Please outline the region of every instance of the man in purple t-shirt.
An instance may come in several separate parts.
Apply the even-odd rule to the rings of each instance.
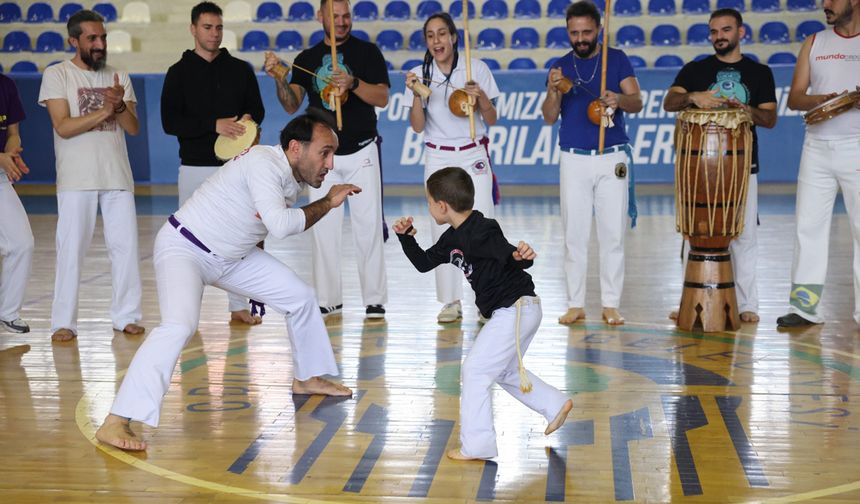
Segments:
[[[22,149],[18,123],[26,117],[14,81],[0,73],[0,143],[3,147],[0,157],[0,235],[0,247],[2,263],[0,270],[0,328],[13,333],[25,333],[30,331],[28,324],[21,319],[19,313],[23,303],[25,289],[30,274],[34,244],[34,240],[27,216],[19,198],[12,185],[30,171],[20,156]]]

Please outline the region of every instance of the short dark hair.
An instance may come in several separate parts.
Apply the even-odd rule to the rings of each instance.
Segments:
[[[320,10],[323,10],[328,0],[320,0]],[[350,1],[351,0],[332,0],[338,2],[343,1],[347,2],[349,5]]]
[[[734,9],[730,8],[723,8],[714,11],[710,16],[709,21],[719,17],[734,17],[737,23],[737,27],[741,27],[743,25],[743,21],[742,16],[740,12]]]
[[[99,14],[91,10],[80,10],[70,16],[67,22],[67,28],[68,36],[75,39],[79,39],[83,31],[81,27],[81,23],[86,22],[95,22],[104,23],[104,18]]]
[[[202,14],[214,14],[218,16],[223,16],[222,10],[219,6],[212,2],[207,1],[203,1],[194,6],[191,11],[191,23],[196,25],[199,18]]]
[[[457,167],[446,167],[431,174],[426,183],[427,191],[434,201],[445,201],[455,212],[464,212],[472,209],[474,204],[474,197],[475,191],[473,181],[467,172],[461,168]]]
[[[314,128],[318,124],[330,128],[333,132],[335,127],[331,119],[330,115],[314,107],[309,107],[305,113],[292,119],[282,130],[280,134],[280,146],[285,150],[288,148],[290,141],[295,140],[304,143],[312,142]]]
[[[589,0],[580,0],[568,6],[566,10],[566,22],[575,17],[588,17],[592,18],[598,28],[601,24],[601,15],[599,10],[593,2]]]

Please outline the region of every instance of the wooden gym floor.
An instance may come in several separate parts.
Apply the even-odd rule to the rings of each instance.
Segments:
[[[674,230],[673,197],[664,187],[641,189],[639,226],[628,233],[626,286],[621,307],[628,324],[613,329],[600,322],[596,246],[592,244],[587,321],[568,328],[555,322],[565,308],[557,195],[537,191],[529,196],[505,196],[497,215],[510,241],[530,241],[540,255],[531,271],[544,305],[543,327],[525,358],[526,366],[573,397],[574,409],[563,429],[545,438],[544,420],[496,388],[494,406],[500,456],[489,462],[453,462],[444,457],[445,450],[458,444],[459,364],[480,331],[474,306],[467,301],[463,323],[439,325],[432,274],[420,275],[408,263],[395,239],[385,245],[390,294],[384,323],[364,322],[351,239],[345,239],[345,309],[342,319],[328,326],[344,381],[356,394],[346,401],[290,395],[291,360],[282,318],[271,312],[260,327],[228,325],[225,294],[207,289],[199,331],[182,355],[164,404],[161,427],[141,429],[151,448],[144,454],[127,454],[95,443],[92,432],[108,411],[116,387],[143,338],[113,333],[109,319],[110,276],[100,223],[82,277],[78,341],[52,345],[49,328],[54,272],[55,199],[49,195],[24,196],[36,239],[34,266],[23,315],[34,329],[27,335],[0,333],[0,502],[198,503],[205,502],[362,502],[366,503],[571,502],[860,502],[860,330],[852,319],[851,235],[843,207],[833,222],[828,279],[822,309],[828,323],[801,332],[777,332],[774,319],[786,311],[793,242],[793,194],[763,186],[761,193],[760,261],[758,267],[762,322],[735,333],[702,334],[677,332],[666,316],[677,304],[681,290],[680,238]],[[141,268],[144,280],[144,325],[151,330],[159,321],[151,257],[153,237],[175,204],[175,195],[138,191]],[[389,222],[402,214],[415,216],[421,244],[429,245],[428,217],[422,196],[388,191],[385,209]],[[266,248],[309,280],[311,259],[306,235],[268,244]]]

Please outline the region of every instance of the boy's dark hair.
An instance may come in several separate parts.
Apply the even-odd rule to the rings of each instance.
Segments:
[[[81,27],[81,23],[86,22],[95,22],[104,23],[104,18],[99,14],[91,10],[80,10],[68,18],[67,25],[67,30],[69,38],[79,39],[83,31]]]
[[[461,168],[457,167],[447,167],[433,173],[428,179],[426,183],[427,191],[434,201],[445,201],[455,212],[464,212],[472,209],[474,204],[474,197],[475,191],[473,181],[467,172]]]
[[[219,6],[212,2],[207,1],[203,1],[194,6],[191,11],[191,23],[195,25],[202,14],[213,14],[219,16],[223,16],[222,10]]]
[[[335,127],[331,120],[330,115],[316,108],[309,107],[305,113],[291,120],[282,130],[280,134],[280,144],[282,149],[286,150],[291,140],[295,140],[304,143],[308,143],[312,141],[314,128],[318,123],[335,131]]]
[[[742,16],[740,12],[734,9],[730,8],[723,8],[714,11],[710,16],[709,21],[719,17],[734,17],[736,21],[736,25],[739,29],[743,24]]]
[[[575,17],[589,17],[593,19],[598,28],[601,24],[601,15],[599,10],[594,3],[589,0],[581,0],[569,5],[566,10],[566,22]]]

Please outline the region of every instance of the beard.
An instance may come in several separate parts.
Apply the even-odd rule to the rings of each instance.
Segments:
[[[106,66],[107,57],[106,50],[91,50],[87,52],[81,51],[81,60],[90,68],[95,71],[99,71]],[[94,58],[94,54],[100,54],[103,56],[101,58],[97,59]]]
[[[845,25],[849,21],[850,21],[853,15],[853,7],[849,2],[844,11],[837,15],[831,10],[825,8],[824,12],[827,18],[826,20],[827,24],[837,26],[841,26]]]
[[[344,36],[339,36],[335,35],[335,41],[339,43],[341,43],[345,41],[350,37],[351,33],[351,27],[350,27]],[[327,30],[324,31],[326,37],[326,41],[331,39],[331,31]]]
[[[576,55],[581,58],[586,58],[592,55],[596,48],[597,44],[597,38],[589,42],[585,42],[571,43],[571,47],[572,47]]]
[[[716,53],[721,56],[724,56],[735,50],[738,44],[738,41],[733,42],[723,39],[714,42],[713,47]],[[721,42],[726,42],[725,46],[721,48],[716,45]]]

